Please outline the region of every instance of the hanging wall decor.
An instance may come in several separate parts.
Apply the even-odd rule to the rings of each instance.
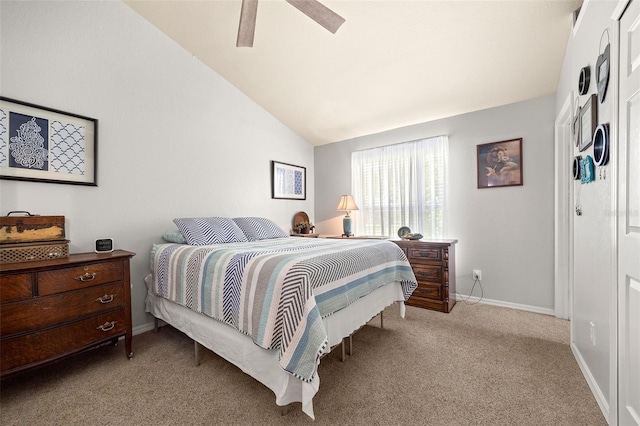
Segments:
[[[610,70],[610,44],[608,41],[607,44],[603,51],[599,55],[597,59],[595,68],[596,70],[596,79],[598,92],[598,96],[600,99],[600,103],[604,102],[607,92]],[[602,44],[602,38],[606,32],[608,39],[608,29],[605,29],[601,37],[600,44]]]
[[[596,166],[603,166],[607,164],[609,160],[609,123],[601,124],[595,129],[593,147],[594,151],[594,162]]]
[[[581,163],[582,157],[579,155],[573,158],[573,176],[574,180],[580,180],[581,178]]]
[[[597,126],[597,95],[593,94],[581,109],[580,118],[580,138],[579,151],[581,152],[587,149],[592,143],[593,139],[593,135]]]
[[[575,146],[578,147],[580,143],[580,120],[581,110],[579,102],[579,99],[576,99],[576,111],[573,118],[572,127],[572,139]]]
[[[594,165],[593,160],[591,156],[587,155],[584,159],[580,160],[580,165],[581,183],[586,184],[591,182],[595,180]]]
[[[61,183],[96,186],[97,150],[97,120],[82,116],[2,97],[0,97],[0,179]]]
[[[275,161],[271,161],[271,167],[272,199],[306,200],[306,168],[304,167]]]
[[[477,184],[478,188],[485,188],[523,185],[522,166],[522,138],[508,140],[478,145],[477,148]]]
[[[580,95],[584,95],[588,93],[589,88],[590,84],[590,66],[586,66],[581,69],[579,77],[578,87],[578,91]]]

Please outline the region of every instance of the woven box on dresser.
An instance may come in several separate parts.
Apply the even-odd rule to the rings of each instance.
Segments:
[[[69,251],[69,241],[65,239],[65,216],[45,216],[33,215],[27,212],[10,212],[9,215],[0,217],[0,264],[35,261],[68,257]],[[26,214],[19,216],[10,216],[15,213]]]

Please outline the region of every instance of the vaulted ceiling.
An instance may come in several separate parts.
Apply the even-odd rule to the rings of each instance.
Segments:
[[[346,20],[334,35],[283,0],[258,0],[254,47],[235,47],[242,0],[124,0],[129,6],[295,132],[315,146],[409,125],[543,96],[555,92],[572,23],[572,14],[581,4],[582,0],[326,0],[321,2]]]

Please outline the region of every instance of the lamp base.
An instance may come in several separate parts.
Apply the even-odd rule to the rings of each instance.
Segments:
[[[342,236],[344,236],[349,237],[354,235],[351,231],[351,217],[347,215],[343,218],[343,232]]]

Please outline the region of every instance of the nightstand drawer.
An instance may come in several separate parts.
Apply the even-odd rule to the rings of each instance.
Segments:
[[[441,252],[443,251],[439,248],[428,248],[410,247],[408,250],[408,257],[410,261],[413,260],[419,261],[422,260],[441,261],[442,257]]]
[[[93,286],[101,284],[123,280],[123,265],[122,261],[114,261],[89,264],[84,266],[69,268],[46,271],[38,273],[38,294],[42,296]]]
[[[0,288],[2,289],[0,292],[0,302],[4,303],[5,302],[28,299],[33,296],[32,285],[32,274],[27,273],[25,274],[13,274],[0,276]]]
[[[0,334],[3,337],[64,323],[72,320],[101,312],[124,307],[126,303],[123,282],[110,284],[39,298],[6,304],[2,306],[0,314],[0,322],[2,326]]]
[[[425,298],[438,300],[442,300],[443,298],[442,286],[438,284],[419,284],[417,288],[414,291],[411,297],[412,298],[416,297],[421,298]]]
[[[419,283],[422,281],[429,281],[438,283],[442,282],[443,275],[441,266],[415,265],[413,265],[413,270],[416,277]]]
[[[58,358],[63,356],[125,334],[127,330],[124,308],[109,313],[96,316],[67,325],[9,339],[3,339],[1,343],[2,349],[0,356],[0,368],[3,373],[8,373],[12,369],[27,365],[33,365]]]

